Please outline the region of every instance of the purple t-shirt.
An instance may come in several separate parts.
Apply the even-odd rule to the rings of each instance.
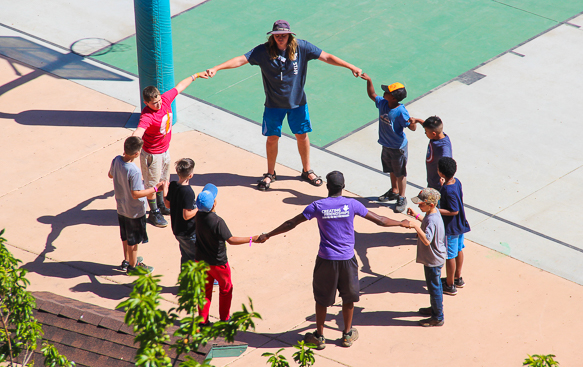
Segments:
[[[302,214],[309,220],[316,218],[317,220],[321,238],[318,256],[324,259],[331,260],[350,260],[354,255],[354,244],[355,240],[353,223],[355,214],[363,217],[367,215],[368,209],[361,203],[355,199],[340,197],[330,197],[316,201],[306,207]]]

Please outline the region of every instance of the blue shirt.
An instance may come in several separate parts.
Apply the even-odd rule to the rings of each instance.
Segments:
[[[363,217],[367,216],[368,210],[364,205],[355,199],[340,196],[338,197],[330,197],[316,201],[306,207],[302,214],[309,220],[316,217],[318,224],[321,238],[318,257],[329,260],[350,260],[354,255],[354,249],[355,237],[353,224],[355,215]]]
[[[409,120],[410,117],[408,112],[404,105],[400,104],[395,108],[389,108],[388,101],[378,95],[375,100],[375,104],[379,111],[379,138],[378,143],[387,148],[402,149],[407,145],[407,140],[404,129],[410,125]]]
[[[295,60],[291,60],[286,50],[282,51],[278,50],[280,53],[278,57],[272,60],[269,54],[267,44],[262,44],[257,46],[244,55],[251,65],[259,65],[261,69],[264,88],[266,96],[265,106],[271,108],[279,108],[290,109],[305,105],[307,103],[304,88],[307,72],[307,65],[308,61],[319,58],[321,54],[322,50],[310,43],[304,40],[296,39],[298,46]]]
[[[470,227],[466,217],[463,202],[462,183],[456,178],[454,183],[450,185],[443,185],[440,191],[441,196],[440,203],[440,208],[455,212],[458,211],[458,214],[454,216],[443,216],[443,220],[445,227],[445,233],[449,236],[460,235],[470,231]]]
[[[438,173],[438,162],[440,158],[445,157],[452,157],[452,146],[449,138],[446,134],[445,137],[441,139],[437,140],[430,140],[427,151],[426,159],[426,163],[427,177],[428,187],[438,190],[441,188],[440,177]]]

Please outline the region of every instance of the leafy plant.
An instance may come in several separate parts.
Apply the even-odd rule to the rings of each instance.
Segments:
[[[306,343],[303,341],[299,341],[293,347],[299,350],[292,355],[293,360],[297,363],[302,367],[309,367],[314,365],[315,361],[314,353],[312,349],[315,345]],[[281,348],[275,353],[263,353],[262,356],[265,357],[269,357],[267,363],[272,367],[288,367],[290,366],[285,357],[280,354],[285,348]]]
[[[180,355],[194,351],[205,345],[211,340],[221,336],[225,338],[228,342],[232,342],[237,332],[255,328],[253,319],[262,317],[253,310],[252,301],[249,297],[249,311],[244,304],[241,311],[233,313],[228,321],[222,321],[206,326],[198,325],[204,320],[198,315],[198,308],[205,305],[205,286],[208,267],[207,263],[187,261],[182,267],[178,282],[178,308],[167,311],[159,309],[162,288],[159,284],[161,276],[148,273],[143,269],[137,268],[134,274],[139,277],[133,282],[134,288],[128,299],[120,303],[117,307],[126,309],[125,321],[128,325],[132,326],[136,335],[135,340],[139,345],[135,360],[137,366],[171,366],[175,365]],[[169,347],[177,352],[176,358],[173,363],[163,347],[170,339],[166,328],[177,323],[179,327],[174,333],[179,339]],[[210,367],[210,359],[201,364],[187,355],[185,362],[180,363],[180,367]],[[179,318],[177,312],[187,313],[185,317]]]
[[[32,314],[36,304],[35,299],[30,292],[26,291],[26,287],[31,283],[25,278],[27,270],[17,266],[21,262],[12,255],[5,246],[6,240],[3,236],[5,231],[3,228],[0,232],[0,344],[0,362],[7,362],[9,366],[27,366],[30,361],[37,346],[37,342],[41,339],[43,334],[41,326]],[[45,343],[42,350],[45,357],[45,365],[54,366],[75,366],[74,362],[70,362],[58,353],[57,349],[52,345]]]
[[[538,367],[549,367],[558,366],[560,362],[553,360],[556,356],[552,354],[546,355],[540,355],[534,354],[536,355],[528,355],[528,356],[523,363],[523,366]]]

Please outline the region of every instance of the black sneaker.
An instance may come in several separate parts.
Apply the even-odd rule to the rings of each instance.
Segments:
[[[423,308],[419,308],[418,312],[422,315],[428,316],[432,316],[432,307],[425,307]]]
[[[169,208],[166,207],[164,203],[160,203],[162,204],[157,204],[159,210],[162,215],[170,215],[171,212]]]
[[[315,349],[320,350],[324,349],[325,347],[325,339],[323,335],[317,335],[317,331],[316,331],[312,333],[306,333],[304,339],[305,343],[312,344],[316,346]]]
[[[450,287],[445,281],[442,285],[443,287],[443,293],[446,294],[454,296],[457,294],[457,290],[455,284],[452,284]]]
[[[463,288],[465,285],[465,283],[462,277],[461,277],[457,279],[454,279],[454,284],[456,287],[457,288]]]
[[[151,273],[154,269],[155,268],[151,266],[147,266],[145,263],[141,262],[136,263],[136,267],[128,266],[127,270],[127,274],[131,276],[131,272],[135,270],[137,268],[141,268],[145,270],[149,273]]]
[[[168,223],[164,218],[160,212],[158,208],[155,212],[150,211],[147,221],[151,224],[157,227],[162,228],[167,227]]]
[[[124,259],[121,264],[120,267],[122,271],[127,272],[127,270],[130,264],[129,263],[129,262]],[[137,262],[139,263],[143,261],[143,257],[139,256],[137,258]]]
[[[351,346],[353,342],[357,340],[359,336],[357,329],[353,328],[351,328],[348,334],[343,332],[342,341],[341,345],[344,347],[349,347]]]
[[[399,196],[399,197],[397,200],[396,207],[395,205],[394,212],[397,213],[401,213],[405,211],[407,207],[407,199],[404,197]]]
[[[399,194],[396,193],[391,189],[382,195],[378,197],[378,201],[382,202],[386,202],[396,200],[399,198]]]
[[[442,321],[433,318],[429,318],[427,319],[423,319],[419,321],[419,324],[424,327],[428,327],[441,326],[444,324],[444,320],[440,320]]]

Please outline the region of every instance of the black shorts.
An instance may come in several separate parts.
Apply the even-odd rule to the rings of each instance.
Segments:
[[[388,148],[383,146],[382,149],[381,160],[383,168],[383,173],[393,173],[396,177],[400,177],[407,176],[406,166],[408,159],[408,144],[402,149],[398,149]]]
[[[118,214],[118,220],[120,227],[120,235],[122,241],[127,241],[129,246],[133,246],[142,243],[148,243],[148,238],[146,230],[146,215],[138,218],[129,218]]]
[[[347,260],[327,260],[317,256],[315,266],[313,280],[313,289],[315,302],[322,306],[328,307],[334,304],[337,290],[344,303],[359,302],[359,296],[358,263],[355,256],[351,259]]]

